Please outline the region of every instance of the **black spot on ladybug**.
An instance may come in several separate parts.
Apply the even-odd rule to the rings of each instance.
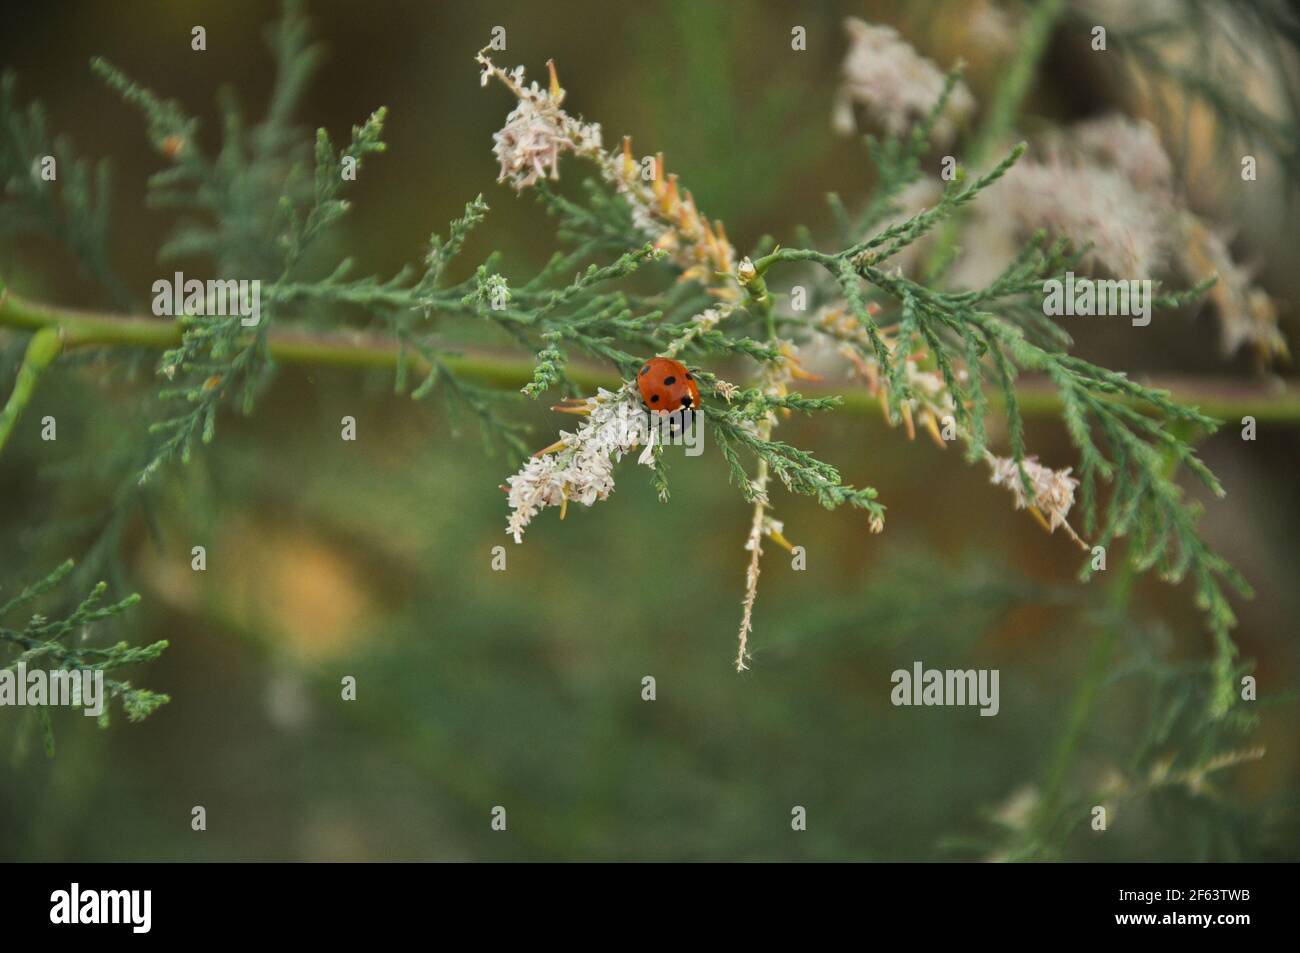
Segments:
[[[681,397],[681,406],[688,408],[692,405],[692,399],[689,395]]]
[[[652,395],[651,400],[652,403],[657,403],[660,399],[659,395],[655,394],[657,395]]]
[[[693,375],[689,372],[685,375],[687,380],[694,380]]]
[[[650,366],[647,362],[647,364],[643,366],[640,370],[640,375],[644,375],[650,370]]]
[[[668,376],[663,381],[664,385],[671,385],[676,383],[676,376]]]

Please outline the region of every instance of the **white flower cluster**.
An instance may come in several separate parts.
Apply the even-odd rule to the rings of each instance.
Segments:
[[[1081,123],[1071,128],[1068,135],[1047,141],[1042,159],[1024,159],[1009,171],[999,191],[998,218],[1023,236],[1045,227],[1053,235],[1067,238],[1077,247],[1091,246],[1090,265],[1123,278],[1147,279],[1165,271],[1178,256],[1181,243],[1176,221],[1180,208],[1172,187],[1172,165],[1152,125],[1117,116]]]
[[[1079,481],[1070,475],[1072,467],[1059,471],[1041,465],[1033,458],[1026,458],[1023,462],[1024,469],[1034,490],[1035,497],[1032,504],[1026,498],[1019,471],[1014,459],[989,454],[987,458],[992,472],[991,479],[992,484],[1007,488],[1014,496],[1017,509],[1024,509],[1031,505],[1044,514],[1052,531],[1064,525],[1071,536],[1075,535],[1067,521],[1068,514],[1074,503],[1074,494]]]
[[[683,269],[681,280],[698,280],[722,301],[737,301],[741,290],[729,281],[719,281],[717,276],[732,273],[735,253],[720,221],[712,222],[698,209],[689,190],[679,187],[676,175],[665,172],[662,152],[656,155],[654,175],[648,184],[642,178],[642,166],[633,156],[630,137],[623,138],[622,148],[604,152],[600,125],[577,120],[562,109],[565,93],[559,83],[553,62],[548,62],[550,85],[544,90],[535,82],[525,87],[523,67],[507,71],[495,66],[482,50],[478,56],[483,86],[496,76],[516,97],[519,105],[508,115],[505,126],[494,135],[494,152],[501,166],[498,181],[508,181],[519,192],[546,177],[557,178],[560,155],[570,152],[593,163],[629,204],[635,226]]]
[[[499,73],[518,97],[518,105],[507,117],[504,127],[494,134],[494,154],[500,164],[499,181],[508,181],[518,191],[533,186],[541,178],[558,178],[559,156],[565,152],[592,154],[602,151],[601,130],[598,124],[582,122],[566,113],[560,105],[564,93],[556,86],[554,92],[540,87],[535,81],[525,88],[523,67],[517,67],[508,74],[488,64],[481,75],[484,86],[494,73]]]
[[[519,472],[507,480],[511,512],[507,530],[519,544],[526,527],[543,508],[556,506],[565,507],[570,501],[590,506],[596,501],[607,499],[615,486],[613,468],[627,452],[645,444],[638,462],[652,467],[655,429],[650,427],[645,413],[630,386],[614,392],[601,389],[596,396],[586,400],[587,414],[574,433],[561,432],[559,446],[555,451],[530,458]]]
[[[1264,356],[1286,355],[1286,343],[1278,329],[1276,307],[1267,294],[1254,285],[1253,270],[1238,263],[1231,254],[1227,239],[1186,206],[1176,187],[1173,165],[1153,125],[1121,116],[1111,116],[1076,124],[1063,136],[1047,141],[1044,158],[1023,160],[1010,170],[998,188],[999,202],[995,211],[976,211],[978,239],[967,244],[984,250],[980,261],[961,262],[953,271],[954,280],[974,287],[998,273],[1018,240],[1042,228],[1081,247],[1090,244],[1089,267],[1118,277],[1144,279],[1175,273],[1192,282],[1216,273],[1220,281],[1208,292],[1218,311],[1225,355],[1249,344]]]
[[[836,130],[846,135],[856,132],[854,105],[860,106],[891,135],[902,135],[918,120],[929,114],[943,91],[946,75],[931,61],[921,56],[892,27],[871,25],[856,17],[848,17],[844,25],[850,39],[850,47],[842,66],[842,81],[836,97],[832,123]],[[974,111],[975,102],[967,87],[958,81],[935,127],[935,137],[942,141],[951,140],[958,125]]]
[[[670,247],[673,243],[672,226],[664,221],[660,212],[641,184],[618,174],[616,167],[612,161],[601,165],[601,172],[627,203],[631,215],[633,226],[650,241],[654,242],[657,247]]]
[[[1027,162],[1007,175],[1007,187],[1001,194],[1004,212],[1024,233],[1046,227],[1051,234],[1067,238],[1077,247],[1092,246],[1087,256],[1092,267],[1126,278],[1147,279],[1166,268],[1171,234],[1163,227],[1168,221],[1168,209],[1162,199],[1135,189],[1122,173],[1117,170],[1089,164],[1072,165],[1051,159],[1043,163]]]
[[[1173,163],[1161,143],[1158,131],[1150,122],[1132,119],[1123,115],[1113,114],[1073,124],[1070,132],[1072,148],[1102,164],[1118,170],[1139,190],[1170,191],[1174,185]]]

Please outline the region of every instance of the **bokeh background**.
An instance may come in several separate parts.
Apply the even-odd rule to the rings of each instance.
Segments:
[[[1096,636],[1106,582],[1077,586],[1078,551],[1041,530],[979,469],[858,413],[789,422],[781,435],[837,464],[849,483],[875,485],[890,510],[886,534],[869,536],[863,519],[780,495],[775,513],[809,556],[803,573],[770,546],[759,595],[752,671],[732,671],[749,514],[716,454],[674,464],[669,505],[635,472],[598,508],[542,516],[519,548],[504,536],[506,459],[485,453],[471,423],[456,429],[440,407],[393,396],[390,377],[286,367],[251,419],[225,415],[214,447],[168,477],[147,520],[124,531],[118,586],[145,599],[112,633],[135,642],[170,639],[164,658],[132,675],[174,699],[145,723],[100,730],[78,714],[56,714],[57,756],[46,758],[32,722],[0,710],[0,860],[931,859],[1000,857],[1043,787]],[[849,14],[891,24],[940,65],[964,56],[977,100],[1006,65],[998,44],[970,27],[980,3],[317,3],[311,12],[330,53],[299,118],[340,138],[379,104],[389,106],[388,153],[365,167],[343,233],[361,271],[391,274],[481,191],[493,209],[459,266],[500,248],[509,272],[532,273],[556,246],[543,209],[497,183],[490,138],[512,105],[501,88],[481,89],[473,55],[497,24],[508,28],[507,65],[557,63],[573,109],[668,160],[743,250],[767,233],[789,242],[795,226],[828,227],[827,190],[859,203],[872,183],[862,143],[833,136],[829,119]],[[1111,860],[1300,858],[1298,705],[1284,693],[1300,684],[1298,422],[1275,421],[1246,444],[1232,425],[1202,446],[1230,496],[1207,504],[1203,531],[1258,590],[1240,609],[1239,642],[1260,680],[1259,724],[1249,743],[1268,754],[1215,776],[1211,791],[1171,790],[1117,802],[1106,835],[1079,828],[1055,845],[1058,857]],[[147,175],[158,167],[136,114],[89,74],[96,54],[203,118],[205,143],[215,143],[217,87],[232,83],[253,115],[266,103],[272,68],[261,39],[271,3],[49,3],[7,12],[0,57],[84,154],[114,157],[116,267],[142,300],[160,271],[152,256],[173,221],[142,206]],[[73,486],[58,482],[63,465],[111,457],[144,423],[130,412],[132,394],[149,385],[90,360],[47,377],[32,419],[55,413],[61,433],[54,445],[20,433],[0,460],[0,593],[42,575],[82,544],[52,525],[106,507],[112,485],[83,470]],[[1152,660],[1171,673],[1208,656],[1209,644],[1187,591],[1144,578],[1137,587],[1115,665],[1067,768],[1068,789],[1082,798],[1134,767],[1162,695],[1134,671]],[[1295,299],[1294,208],[1279,177],[1233,193],[1209,174],[1192,179],[1192,204],[1235,229],[1235,248],[1278,300]],[[1211,315],[1121,335],[1073,324],[1083,355],[1118,369],[1253,379],[1249,360],[1221,358]],[[1141,108],[1111,65],[1089,53],[1086,32],[1058,30],[1030,94],[1031,126]],[[1001,669],[1001,713],[891,707],[889,673],[920,659],[929,667]],[[0,273],[24,297],[89,307],[103,303],[58,248],[27,242],[0,247]],[[1059,423],[1035,417],[1029,443],[1057,467],[1074,458]],[[539,448],[560,424],[542,403],[520,406]],[[1215,137],[1195,125],[1187,149],[1211,167]],[[336,421],[356,415],[362,439],[341,444]],[[809,51],[790,52],[791,25],[807,26]],[[508,545],[508,571],[490,572],[491,547]],[[194,544],[207,545],[208,572],[189,571]],[[207,27],[208,51],[190,52],[192,25]],[[509,831],[489,830],[492,806],[507,807]],[[808,808],[808,831],[790,831],[791,806]],[[191,806],[207,807],[208,831],[190,831]],[[357,701],[339,700],[342,676],[358,678]],[[643,676],[657,678],[657,701],[641,701]]]

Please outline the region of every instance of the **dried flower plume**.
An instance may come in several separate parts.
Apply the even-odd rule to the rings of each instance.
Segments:
[[[928,114],[944,90],[945,76],[932,61],[921,56],[890,26],[868,24],[857,17],[848,17],[843,24],[850,40],[850,47],[842,65],[842,82],[835,99],[832,126],[845,136],[858,131],[853,108],[859,106],[890,135],[900,136]],[[958,82],[949,97],[945,108],[934,128],[935,137],[943,142],[952,139],[957,128],[974,110],[974,99],[964,84]]]
[[[506,531],[519,543],[528,524],[545,507],[560,507],[562,518],[570,501],[589,507],[599,500],[606,500],[615,487],[613,469],[624,455],[639,446],[646,445],[639,462],[652,467],[653,433],[632,389],[626,386],[615,393],[601,389],[596,396],[559,409],[585,417],[574,432],[562,432],[558,441],[527,460],[519,472],[506,480],[511,512]]]

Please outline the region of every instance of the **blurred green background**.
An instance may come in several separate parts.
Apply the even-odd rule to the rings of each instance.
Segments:
[[[112,632],[134,642],[170,639],[170,651],[132,677],[174,698],[146,723],[100,730],[78,714],[56,714],[57,757],[48,760],[26,716],[0,711],[0,860],[927,859],[998,857],[1043,785],[1096,634],[1107,581],[1077,586],[1078,551],[1040,530],[980,468],[886,427],[878,416],[838,415],[783,424],[782,437],[838,465],[849,483],[875,485],[890,511],[887,532],[871,537],[863,519],[780,494],[775,514],[809,555],[804,573],[769,545],[759,595],[751,672],[733,673],[749,514],[716,454],[670,460],[673,498],[664,506],[630,463],[608,503],[540,516],[519,548],[504,533],[506,460],[484,454],[472,424],[458,432],[439,408],[392,396],[389,376],[286,368],[251,419],[223,416],[216,443],[156,493],[154,519],[125,527],[121,586],[145,598]],[[502,249],[508,271],[528,275],[554,250],[553,227],[537,204],[497,184],[490,139],[512,105],[500,89],[481,90],[473,55],[499,23],[509,31],[505,62],[538,77],[553,56],[575,111],[667,160],[743,250],[767,233],[790,242],[795,225],[827,226],[826,191],[860,202],[872,183],[862,144],[833,137],[828,122],[848,13],[891,24],[941,64],[965,56],[977,100],[998,74],[999,54],[968,35],[969,4],[600,3],[320,3],[311,8],[330,55],[300,119],[340,137],[378,105],[389,106],[388,153],[365,167],[344,229],[361,271],[391,274],[480,191],[492,207],[459,267]],[[1081,828],[1054,846],[1060,857],[1123,860],[1300,857],[1297,703],[1278,697],[1300,683],[1296,468],[1300,428],[1270,424],[1248,445],[1231,425],[1202,447],[1230,496],[1207,504],[1204,533],[1256,586],[1256,600],[1240,605],[1239,643],[1260,680],[1259,726],[1250,741],[1268,755],[1217,776],[1213,792],[1172,789],[1118,802],[1104,836]],[[142,209],[146,176],[158,167],[135,114],[88,74],[96,53],[203,118],[205,143],[215,143],[215,90],[233,83],[252,115],[263,107],[272,74],[260,33],[275,13],[270,3],[54,3],[8,13],[0,57],[84,154],[114,157],[117,267],[142,301],[160,269],[152,258],[172,219]],[[140,426],[129,397],[149,382],[105,373],[96,359],[51,374],[29,416],[57,415],[60,440],[46,445],[27,427],[0,458],[0,593],[40,576],[87,541],[50,526],[104,510],[112,484],[88,474],[60,484],[59,467],[84,458],[109,460]],[[1124,626],[1117,665],[1067,767],[1068,789],[1082,798],[1140,764],[1163,698],[1156,677],[1208,656],[1209,644],[1187,593],[1143,578]],[[1216,355],[1214,322],[1205,315],[1117,341],[1078,326],[1082,354],[1121,370],[1242,373]],[[1030,102],[1034,114],[1065,122],[1127,104],[1079,42],[1055,40]],[[1001,669],[1001,713],[891,707],[889,674],[918,660],[930,667]],[[34,243],[0,247],[0,273],[23,296],[82,306],[102,303],[57,249]],[[1296,293],[1281,192],[1262,190],[1258,202],[1232,208],[1265,287],[1283,299]],[[1065,466],[1074,456],[1057,422],[1033,419],[1028,441],[1046,462]],[[523,407],[539,448],[562,423],[542,404]],[[352,445],[336,439],[340,415],[355,415],[362,437]],[[791,25],[808,27],[808,53],[789,51]],[[189,549],[207,546],[208,572],[191,573]],[[207,27],[208,52],[190,52],[192,25]],[[207,807],[208,831],[190,831],[191,806]],[[492,806],[507,807],[509,831],[490,831]],[[808,808],[808,831],[791,831],[791,806]],[[339,700],[342,676],[358,678],[357,701]],[[507,546],[508,571],[489,571],[495,545]],[[643,676],[657,679],[657,701],[641,701]]]

